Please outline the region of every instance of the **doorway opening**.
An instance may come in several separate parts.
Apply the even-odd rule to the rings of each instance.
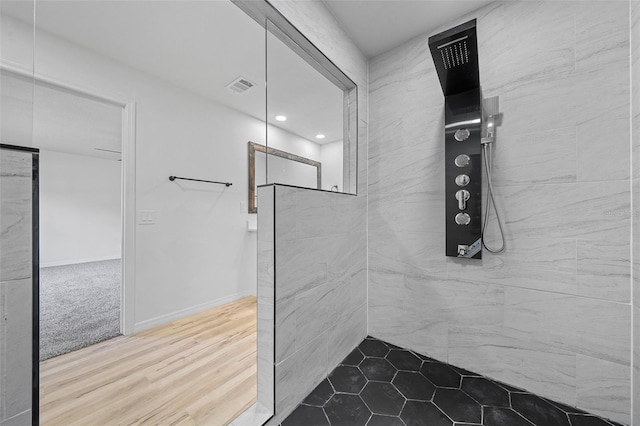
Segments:
[[[34,144],[40,148],[40,361],[78,350],[121,334],[122,274],[122,107],[53,86],[38,84],[34,87]]]

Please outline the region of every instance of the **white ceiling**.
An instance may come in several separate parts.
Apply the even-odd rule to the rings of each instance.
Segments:
[[[455,19],[480,8],[493,0],[383,0],[322,0],[344,29],[364,54],[369,58],[376,56],[393,48],[421,34],[429,33]]]

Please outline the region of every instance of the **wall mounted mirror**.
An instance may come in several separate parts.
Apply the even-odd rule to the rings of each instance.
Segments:
[[[263,145],[248,141],[248,163],[249,167],[248,182],[248,213],[257,213],[257,186],[266,184],[266,175],[271,176],[277,183],[320,189],[322,188],[322,164],[317,161]],[[267,174],[267,164],[270,170]]]

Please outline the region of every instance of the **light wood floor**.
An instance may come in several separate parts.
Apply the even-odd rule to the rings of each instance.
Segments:
[[[40,376],[41,384],[41,425],[97,425],[101,426],[142,424],[155,425],[226,425],[256,401],[256,301],[254,297],[248,297],[132,336],[120,337],[42,362]]]

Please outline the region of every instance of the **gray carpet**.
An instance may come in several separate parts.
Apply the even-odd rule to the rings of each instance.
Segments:
[[[121,260],[112,260],[43,268],[40,271],[40,361],[79,349],[114,337],[120,334],[120,302]]]

